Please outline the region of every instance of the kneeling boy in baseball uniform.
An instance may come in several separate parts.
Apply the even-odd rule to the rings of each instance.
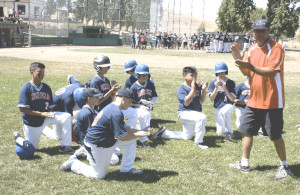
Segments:
[[[236,97],[235,92],[235,82],[227,78],[228,73],[228,69],[227,65],[223,62],[218,62],[220,63],[215,64],[215,74],[217,78],[211,82],[208,89],[209,93],[209,97],[211,101],[214,101],[214,105],[216,112],[216,133],[219,134],[224,134],[226,135],[224,141],[230,141],[233,137],[233,132],[231,122],[231,116],[230,116],[234,109],[233,103],[228,96],[233,95],[234,99]]]
[[[197,71],[195,67],[188,66],[190,67],[184,67],[183,71],[184,83],[178,88],[177,95],[179,103],[178,115],[182,124],[183,128],[183,132],[174,131],[166,130],[165,127],[160,128],[152,137],[154,139],[160,138],[165,139],[182,139],[187,140],[192,138],[195,132],[195,138],[194,142],[196,146],[200,147],[202,149],[206,149],[209,147],[203,144],[203,139],[206,131],[205,127],[206,125],[207,119],[206,115],[202,113],[202,105],[205,100],[206,96],[206,90],[209,83],[201,84],[202,83],[197,84]]]
[[[44,128],[49,125],[57,125],[57,131],[60,132],[61,142],[61,146],[58,152],[73,154],[74,150],[70,147],[71,145],[71,135],[72,131],[71,116],[69,113],[63,112],[53,112],[53,107],[54,107],[51,88],[46,84],[42,82],[44,77],[45,69],[45,65],[39,62],[35,62],[30,65],[30,72],[33,79],[27,83],[21,88],[18,107],[22,113],[23,123],[23,128],[26,139],[31,142],[34,147],[37,148],[40,140],[40,136]]]
[[[83,99],[86,103],[83,107],[81,111],[79,113],[77,119],[77,132],[82,146],[77,150],[75,151],[74,155],[78,157],[79,158],[86,158],[87,156],[87,152],[84,147],[84,139],[87,132],[87,129],[90,128],[94,120],[98,113],[94,108],[95,106],[99,104],[99,100],[103,97],[102,96],[97,89],[93,88],[89,88],[85,90],[84,89],[82,96]],[[116,165],[119,161],[119,159],[118,154],[113,153],[110,163],[112,165]]]
[[[149,79],[150,71],[149,73],[149,68],[147,65],[143,64],[138,64],[135,69],[135,76],[137,80],[130,88],[133,92],[135,101],[139,104],[135,104],[132,106],[137,108],[138,118],[139,123],[140,121],[140,129],[144,129],[146,126],[150,126],[151,114],[152,109],[153,111],[153,104],[157,102],[158,100],[158,96],[155,87],[154,83]],[[146,136],[144,137],[139,139],[143,146],[148,148],[152,146],[148,143],[149,138]]]
[[[102,110],[99,113],[94,120],[92,126],[88,130],[84,142],[85,147],[88,152],[88,159],[91,165],[88,165],[78,160],[76,156],[72,156],[61,166],[61,170],[66,171],[71,171],[75,173],[84,175],[88,177],[99,179],[104,179],[110,164],[111,157],[116,147],[125,144],[130,144],[130,150],[123,154],[123,156],[130,156],[135,158],[136,147],[136,143],[135,139],[139,137],[150,136],[149,126],[141,130],[137,130],[129,126],[125,125],[122,109],[125,110],[129,108],[134,100],[133,93],[130,89],[122,88],[117,93],[116,101],[108,105]],[[123,160],[123,159],[120,172],[132,174],[142,174],[143,170],[136,170],[133,165],[125,166],[131,163]]]

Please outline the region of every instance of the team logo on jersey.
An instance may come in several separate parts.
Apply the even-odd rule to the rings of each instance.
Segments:
[[[138,92],[138,96],[139,98],[145,95],[147,95],[151,96],[152,94],[152,90],[148,89],[143,89],[139,91]]]
[[[218,91],[224,91],[223,87],[222,86],[218,86],[217,92]]]
[[[250,90],[246,90],[242,91],[242,94],[243,96],[250,95]]]
[[[36,100],[37,99],[41,99],[50,100],[50,95],[48,93],[42,92],[36,92],[31,94],[32,101]]]
[[[110,89],[110,85],[107,83],[105,83],[100,86],[102,92],[106,90],[109,90]]]
[[[62,88],[61,88],[55,92],[55,96],[56,94],[57,96],[63,94],[66,90],[66,88],[64,87]]]

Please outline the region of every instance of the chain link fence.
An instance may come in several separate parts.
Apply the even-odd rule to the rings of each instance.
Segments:
[[[30,6],[32,6],[29,21],[33,35],[46,36],[67,37],[69,33],[76,32],[78,26],[103,26],[108,29],[117,34],[121,34],[138,30],[146,31],[151,33],[162,32],[172,32],[192,34],[199,31],[205,31],[205,25],[203,20],[204,13],[202,19],[198,16],[204,12],[205,0],[44,0],[42,6],[36,7],[33,0]]]

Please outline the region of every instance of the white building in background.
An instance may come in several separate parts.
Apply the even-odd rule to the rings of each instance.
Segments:
[[[37,18],[41,18],[42,16],[42,12],[45,5],[45,1],[43,0],[0,0],[0,17],[4,17],[4,16],[8,17],[10,15],[8,14],[13,14],[16,12],[19,17],[23,17],[24,19],[28,19],[29,17],[32,19]]]

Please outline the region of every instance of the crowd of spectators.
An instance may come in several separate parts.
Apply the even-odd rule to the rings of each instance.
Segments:
[[[255,42],[254,38],[247,34],[243,37],[240,37],[238,33],[219,32],[211,33],[194,33],[189,37],[185,32],[183,35],[174,33],[160,32],[155,34],[151,34],[146,31],[139,30],[139,31],[132,32],[130,36],[131,40],[131,49],[146,49],[148,44],[150,49],[155,49],[153,48],[162,49],[172,49],[201,50],[205,51],[209,53],[229,53],[232,43],[239,43],[243,42],[243,46],[242,46],[245,51]]]

